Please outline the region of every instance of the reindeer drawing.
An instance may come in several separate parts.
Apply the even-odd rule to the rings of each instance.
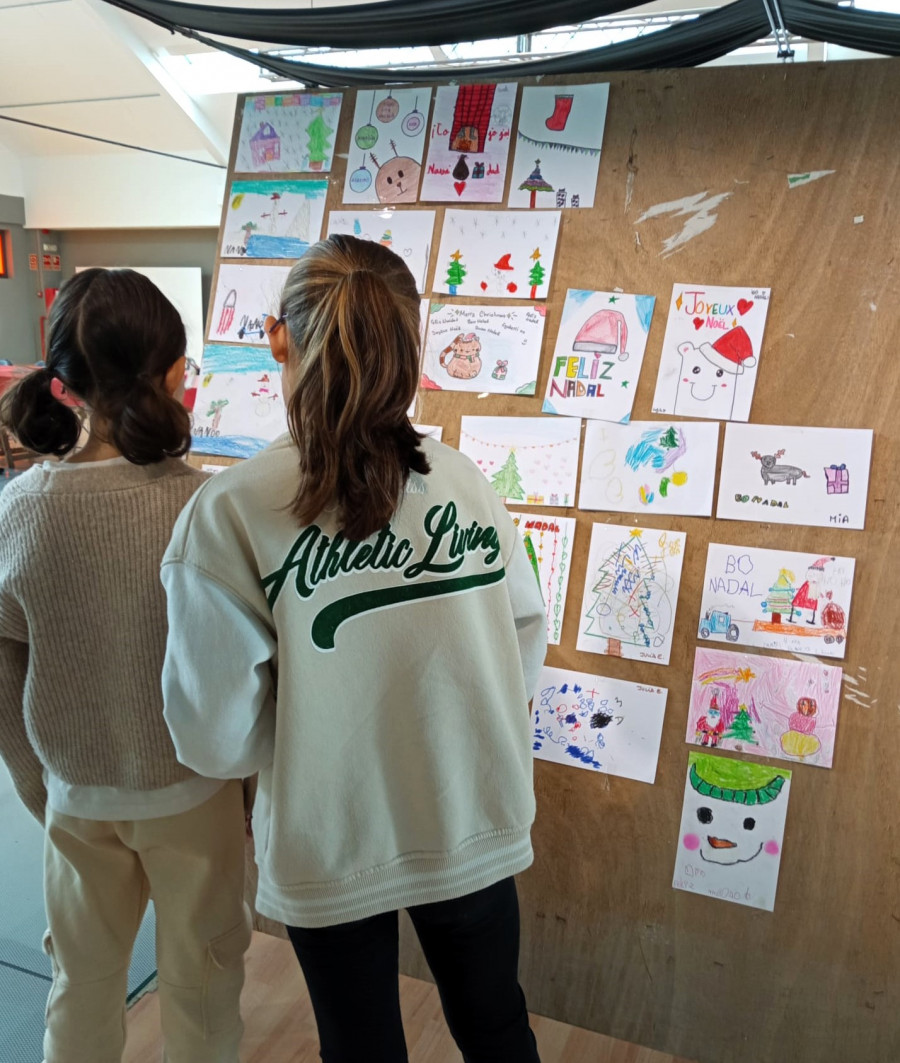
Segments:
[[[755,451],[751,451],[751,456],[761,462],[761,476],[764,484],[777,483],[784,483],[795,486],[800,478],[809,478],[809,473],[795,466],[777,464],[778,459],[784,455],[785,449],[777,451],[774,455],[762,455]]]

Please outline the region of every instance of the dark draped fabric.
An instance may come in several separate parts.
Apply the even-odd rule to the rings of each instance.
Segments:
[[[240,39],[290,46],[318,46],[353,49],[433,45],[515,36],[617,13],[635,6],[637,0],[397,0],[313,10],[245,8],[156,0],[107,0],[115,6],[165,25]]]
[[[815,40],[885,55],[900,55],[900,15],[841,8],[816,0],[780,0],[781,8],[786,26],[792,33]]]
[[[211,40],[194,33],[189,34],[196,39],[279,75],[309,85],[325,87],[367,87],[386,83],[458,81],[462,78],[584,73],[693,66],[710,61],[765,36],[770,28],[761,0],[737,0],[727,6],[628,41],[550,58],[461,69],[422,68],[418,69],[365,68],[361,69],[324,66],[263,55]]]
[[[575,74],[695,66],[715,59],[768,35],[771,27],[763,0],[741,0],[627,41],[549,58],[451,68],[346,68],[292,60],[260,53],[206,37],[206,33],[296,46],[317,45],[347,49],[446,43],[515,35],[630,9],[635,0],[396,0],[321,10],[246,10],[160,0],[104,0],[110,4],[289,79],[320,87],[365,87],[387,83],[456,81],[462,78]],[[838,7],[820,0],[778,0],[788,31],[804,37],[886,55],[900,55],[900,16]]]

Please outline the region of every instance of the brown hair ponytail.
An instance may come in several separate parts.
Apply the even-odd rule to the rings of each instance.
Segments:
[[[131,463],[148,464],[186,453],[190,445],[190,418],[183,406],[166,392],[163,383],[167,371],[184,355],[186,344],[185,328],[176,309],[149,279],[131,270],[88,269],[63,284],[49,314],[46,369],[30,374],[6,394],[0,405],[0,419],[25,445],[39,453],[65,455],[77,444],[81,425],[76,415],[53,396],[50,385],[55,377],[108,425],[110,440]]]
[[[419,298],[414,280],[401,258],[383,246],[346,236],[332,236],[312,247],[290,272],[282,298],[282,313],[290,334],[293,390],[287,404],[289,428],[300,452],[300,480],[291,511],[301,524],[312,523],[326,507],[337,506],[343,534],[354,541],[366,538],[385,525],[398,507],[410,470],[425,474],[430,468],[420,447],[421,437],[410,424],[407,411],[416,393],[419,375]]]

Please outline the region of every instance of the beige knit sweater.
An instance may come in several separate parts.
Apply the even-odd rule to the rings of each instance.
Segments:
[[[167,632],[165,595],[159,577],[160,562],[181,509],[206,477],[179,460],[169,460],[150,466],[119,464],[63,469],[44,462],[10,483],[0,495],[0,751],[24,803],[41,819],[45,802],[43,768],[69,784],[153,790],[180,782],[195,774],[178,762],[164,719],[160,682]]]

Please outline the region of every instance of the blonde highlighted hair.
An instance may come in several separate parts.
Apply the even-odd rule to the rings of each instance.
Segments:
[[[327,507],[337,507],[341,530],[350,540],[363,540],[382,528],[397,509],[411,469],[425,475],[430,467],[420,447],[422,437],[410,424],[407,411],[415,396],[419,377],[419,297],[415,282],[402,259],[380,244],[336,234],[313,246],[291,270],[283,291],[280,313],[288,329],[292,391],[287,403],[289,430],[299,450],[299,485],[290,510],[301,525],[312,523]]]

